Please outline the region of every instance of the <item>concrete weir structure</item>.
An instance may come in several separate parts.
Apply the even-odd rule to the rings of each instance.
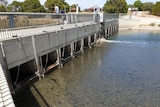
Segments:
[[[76,15],[77,14],[71,15],[64,15],[58,19],[59,22],[63,21],[57,25],[38,26],[20,27],[16,28],[13,16],[22,17],[19,13],[15,15],[15,13],[9,14],[0,13],[2,19],[10,16],[9,24],[12,27],[6,28],[1,29],[0,34],[1,39],[0,44],[1,45],[0,52],[0,60],[1,64],[0,69],[1,74],[0,77],[0,106],[10,107],[9,105],[15,106],[12,97],[12,95],[22,89],[30,83],[38,79],[42,79],[47,72],[51,69],[57,67],[62,67],[68,59],[73,59],[79,53],[83,53],[86,48],[91,48],[96,42],[99,38],[103,37],[107,38],[108,36],[113,34],[113,33],[118,31],[118,15],[114,14],[110,14]],[[3,89],[6,89],[7,88],[7,94],[4,95]],[[3,84],[1,81],[5,82],[6,86],[3,88]],[[30,15],[23,13],[23,19],[25,15]],[[8,95],[8,99],[4,100],[4,99]],[[46,18],[50,14],[46,14]],[[25,20],[28,20],[25,16]],[[65,20],[62,18],[65,17]],[[8,101],[8,103],[4,102]],[[41,19],[36,19],[39,20]]]

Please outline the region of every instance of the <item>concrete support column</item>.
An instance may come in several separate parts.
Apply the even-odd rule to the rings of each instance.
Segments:
[[[91,46],[91,36],[92,35],[88,36],[88,44],[89,48],[93,48]]]
[[[107,39],[109,37],[108,28],[106,28],[106,32],[105,35]]]
[[[105,36],[107,33],[107,29],[105,29]]]
[[[108,36],[108,28],[106,28],[106,33]]]
[[[81,48],[80,49],[83,54],[84,51],[84,39],[81,39]]]
[[[75,21],[77,24],[78,20],[78,14],[76,14],[75,17]]]
[[[113,25],[113,33],[115,33],[115,25]]]
[[[66,20],[67,22],[65,23],[70,23],[69,16],[70,15],[66,15]]]
[[[113,34],[113,30],[111,25],[111,36]]]
[[[33,35],[32,38],[32,42],[34,53],[35,60],[37,69],[38,70],[34,73],[38,76],[39,80],[43,78],[44,77],[44,73],[43,69],[40,65],[37,54],[36,49],[35,43],[35,39]]]
[[[97,39],[97,33],[95,33],[94,36],[94,43],[96,43]]]
[[[110,33],[110,28],[108,28],[108,36]]]
[[[56,48],[57,57],[57,61],[56,59],[57,66],[58,64],[60,68],[61,67],[63,66],[61,59],[61,49],[59,48],[57,50]]]
[[[70,44],[71,53],[71,57],[74,58],[75,58],[74,53],[74,42]]]
[[[72,13],[71,15],[71,23],[75,22],[74,21],[74,17]]]

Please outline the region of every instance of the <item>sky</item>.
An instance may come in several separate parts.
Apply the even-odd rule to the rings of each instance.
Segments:
[[[106,2],[108,0],[64,0],[71,5],[73,4],[77,4],[82,8],[80,9],[90,8],[88,7],[93,7],[95,5],[99,7],[103,7],[103,6]],[[141,0],[142,3],[147,2],[152,2],[156,3],[156,1],[160,1],[160,0]],[[126,0],[127,4],[132,4],[137,0]],[[40,0],[41,4],[43,5],[46,0]],[[10,3],[14,0],[8,0],[9,4]],[[16,0],[19,1],[25,1],[23,0]]]

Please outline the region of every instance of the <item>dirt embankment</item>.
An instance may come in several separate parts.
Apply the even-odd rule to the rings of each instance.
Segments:
[[[155,16],[151,15],[144,15],[143,13],[143,15],[136,13],[138,14],[126,15],[120,16],[119,23],[120,30],[121,29],[126,29],[141,30],[160,30],[160,17]]]

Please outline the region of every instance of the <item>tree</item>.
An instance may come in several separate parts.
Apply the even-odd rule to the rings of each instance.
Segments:
[[[2,5],[0,5],[0,12],[6,12],[6,8]]]
[[[139,11],[142,11],[143,4],[140,0],[136,0],[134,3],[134,6],[138,8]]]
[[[107,2],[105,3],[103,8],[105,13],[126,13],[128,10],[127,4],[126,0],[107,0]]]
[[[157,3],[153,6],[152,10],[152,14],[155,15],[160,16],[160,7],[159,9],[160,5],[160,2],[155,2]]]
[[[154,4],[151,2],[145,2],[147,3],[143,3],[143,5],[142,10],[145,11],[150,11],[151,13],[152,9],[152,8]]]
[[[134,8],[134,5],[130,4],[129,3],[128,8]]]
[[[6,7],[8,3],[7,0],[0,0],[0,5],[4,5],[2,6]]]
[[[40,4],[39,0],[25,0],[23,3],[22,7],[25,13],[26,12],[45,12],[44,7]]]
[[[56,4],[60,9],[61,10],[65,10],[67,13],[69,10],[69,5],[66,1],[65,3],[65,0],[47,0],[45,3],[45,7],[51,12],[53,12],[55,9]]]
[[[23,7],[22,9],[23,5],[22,7],[23,3],[24,2],[20,2],[14,1],[12,3],[7,6],[7,11],[21,12],[23,11]]]
[[[77,4],[74,4],[69,7],[71,8],[75,8],[76,10]],[[79,10],[80,12],[81,10],[80,6],[79,8],[78,6]]]

